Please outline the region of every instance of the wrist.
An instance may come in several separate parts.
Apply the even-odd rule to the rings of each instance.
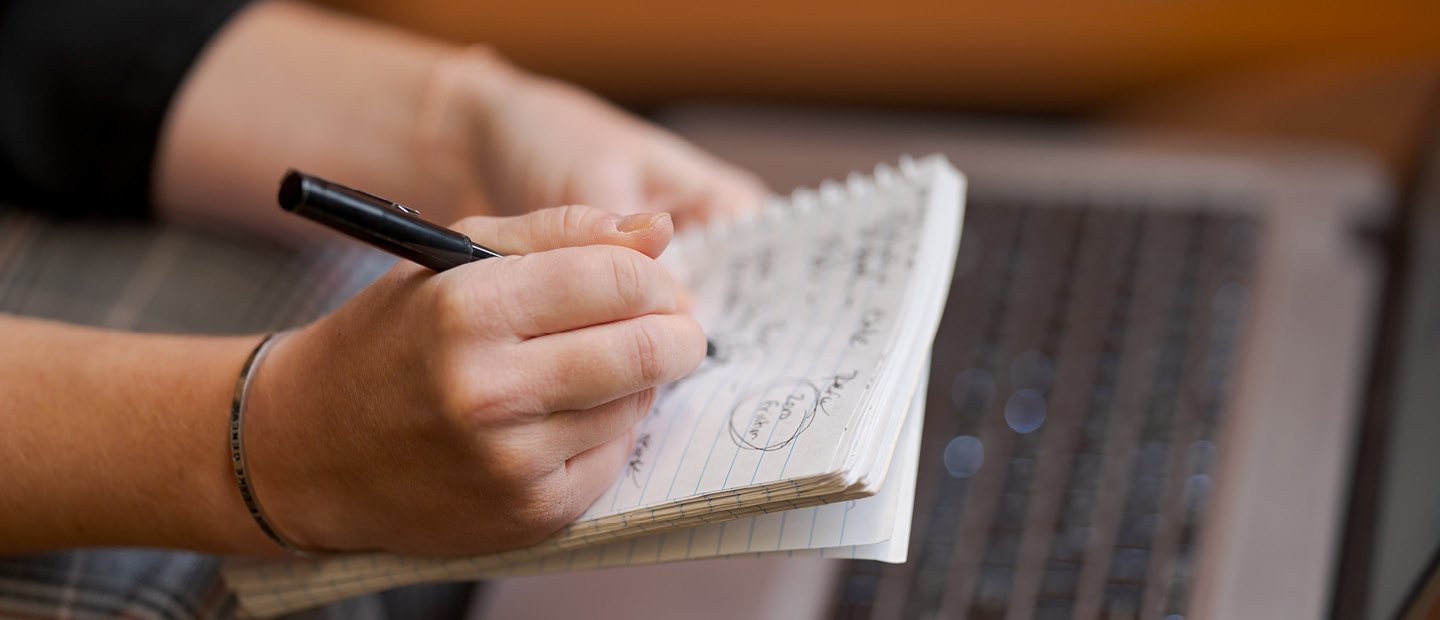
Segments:
[[[231,429],[227,415],[234,404],[235,391],[247,358],[254,352],[259,341],[256,337],[223,338],[214,343],[217,349],[216,354],[207,356],[207,362],[194,365],[193,372],[205,375],[204,384],[217,386],[206,390],[205,406],[195,408],[201,421],[193,426],[204,436],[193,438],[189,443],[204,450],[186,457],[203,476],[194,477],[198,485],[184,495],[194,499],[190,502],[192,513],[185,520],[194,525],[197,548],[231,554],[258,555],[281,555],[281,549],[265,536],[252,519],[237,485],[229,442]],[[219,404],[209,393],[216,393],[225,400]],[[223,418],[227,424],[217,424]]]
[[[261,339],[243,365],[235,387],[229,418],[229,439],[231,462],[238,491],[252,520],[262,533],[279,547],[293,554],[304,554],[305,549],[280,531],[260,501],[254,482],[255,477],[247,459],[246,420],[254,384],[267,355],[287,335],[282,332],[267,335]]]
[[[330,530],[333,523],[328,517],[328,505],[316,494],[316,489],[323,488],[322,473],[309,458],[320,448],[306,431],[305,420],[317,417],[316,404],[307,401],[304,376],[296,368],[295,358],[305,346],[302,332],[277,333],[261,355],[257,355],[247,375],[240,431],[243,435],[246,488],[252,503],[257,506],[265,525],[261,526],[247,505],[243,507],[251,531],[265,535],[265,547],[274,553],[284,548],[265,532],[266,526],[277,537],[301,551],[325,549],[324,533]],[[237,477],[232,475],[232,495],[242,497]]]
[[[199,338],[162,336],[138,337],[127,334],[129,354],[142,360],[158,371],[150,391],[133,395],[127,405],[134,409],[120,435],[139,430],[143,439],[127,442],[128,458],[136,464],[135,491],[127,499],[151,499],[155,505],[116,506],[124,512],[138,515],[157,514],[157,518],[120,539],[101,543],[185,548],[228,554],[279,556],[285,554],[254,523],[237,487],[230,451],[228,416],[243,365],[259,341],[258,337]],[[157,417],[163,424],[143,424],[147,414]]]

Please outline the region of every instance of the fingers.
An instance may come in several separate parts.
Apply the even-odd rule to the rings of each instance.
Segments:
[[[665,208],[674,212],[684,226],[715,217],[730,216],[759,208],[768,192],[764,184],[754,174],[721,161],[682,142],[684,156],[657,156],[651,158],[648,172],[657,188],[669,198]]]
[[[610,440],[603,444],[585,451],[571,458],[566,464],[566,473],[575,502],[571,504],[577,508],[576,517],[587,508],[611,486],[626,463],[634,445],[633,433],[628,432]]]
[[[656,261],[631,250],[609,246],[588,246],[562,249],[474,264],[442,274],[447,314],[454,316],[460,322],[488,329],[501,329],[523,339],[658,313],[669,314],[677,310],[677,285],[667,269]]]
[[[542,431],[554,445],[556,450],[567,459],[629,433],[639,421],[647,415],[655,399],[655,389],[648,389],[606,403],[588,410],[559,412],[546,417],[540,421]]]
[[[753,189],[743,184],[718,184],[708,187],[703,191],[677,197],[670,204],[668,208],[677,214],[679,227],[687,227],[716,219],[730,218],[761,208],[765,195],[762,190]]]
[[[664,213],[642,213],[623,217],[607,211],[587,206],[574,205],[540,210],[523,216],[499,218],[487,217],[466,218],[456,223],[455,228],[476,242],[505,254],[527,254],[566,247],[593,245],[611,245],[629,248],[651,257],[658,257],[670,241],[674,228],[669,215]]]
[[[648,315],[632,319],[532,339],[520,344],[514,355],[514,366],[525,369],[520,375],[526,383],[544,391],[530,394],[534,400],[530,407],[539,412],[589,409],[624,396],[677,380],[692,372],[704,358],[706,346],[702,328],[692,319],[682,315]]]

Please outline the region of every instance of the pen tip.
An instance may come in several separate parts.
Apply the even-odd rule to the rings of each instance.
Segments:
[[[706,352],[706,357],[713,357],[717,354],[717,350],[713,342],[707,339],[706,344],[707,345]]]

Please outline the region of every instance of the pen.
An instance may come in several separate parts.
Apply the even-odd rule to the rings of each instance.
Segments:
[[[502,256],[502,254],[472,241],[466,235],[423,219],[416,210],[362,191],[290,169],[282,179],[277,199],[283,209],[312,220],[380,249],[438,272],[483,259]],[[707,356],[715,356],[715,346],[707,340]]]
[[[502,254],[473,242],[466,235],[422,219],[414,209],[358,190],[291,169],[283,178],[277,198],[283,209],[312,220],[385,251],[439,272],[482,259],[502,256]]]

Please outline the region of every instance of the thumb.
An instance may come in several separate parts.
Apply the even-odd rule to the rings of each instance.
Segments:
[[[467,217],[455,225],[455,229],[467,235],[475,242],[505,254],[525,254],[567,247],[591,245],[615,245],[633,249],[653,258],[658,257],[669,243],[675,229],[669,213],[644,213],[622,216],[593,207],[575,205],[540,210],[522,216],[506,217]]]

